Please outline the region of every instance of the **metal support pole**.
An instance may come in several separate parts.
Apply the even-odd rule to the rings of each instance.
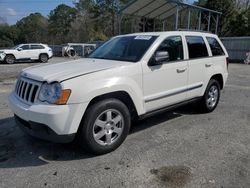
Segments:
[[[118,30],[120,36],[121,34],[121,25],[122,19],[122,15],[120,13],[118,20],[119,18],[118,23],[118,29],[119,31]]]
[[[165,21],[163,21],[162,24],[162,31],[165,31]]]
[[[147,19],[143,18],[143,32],[145,32],[146,20]]]
[[[191,13],[189,8],[188,17],[188,31],[190,29],[190,25]]]
[[[134,23],[135,21],[133,17],[131,20],[131,33],[133,33],[134,29]]]
[[[216,28],[215,33],[217,34],[218,33],[218,29],[219,19],[219,15],[217,13],[216,20]]]
[[[208,31],[210,31],[210,27],[211,19],[211,12],[209,12],[208,23]]]
[[[199,24],[198,29],[201,30],[201,11],[199,11]]]
[[[179,6],[177,6],[176,15],[176,21],[175,26],[175,30],[178,30],[179,18]]]
[[[154,18],[153,26],[153,30],[155,33],[156,23],[155,25],[155,20]]]

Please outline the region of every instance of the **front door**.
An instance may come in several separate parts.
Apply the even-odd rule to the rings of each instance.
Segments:
[[[26,44],[21,46],[18,48],[22,50],[18,50],[16,54],[16,59],[21,60],[28,59],[29,55],[30,45],[26,45]]]
[[[143,79],[144,99],[146,112],[154,111],[154,110],[175,104],[182,101],[186,100],[187,93],[188,71],[188,62],[184,60],[183,41],[182,36],[170,36],[165,39],[159,46],[154,54],[157,52],[167,51],[169,55],[169,59],[165,62],[160,65],[152,66],[147,65],[143,65]]]

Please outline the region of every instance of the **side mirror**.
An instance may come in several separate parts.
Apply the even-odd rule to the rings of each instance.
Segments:
[[[156,65],[160,65],[164,62],[170,61],[169,60],[169,53],[166,51],[157,51],[156,53],[150,62],[151,67],[152,66]]]
[[[21,48],[16,49],[19,51],[20,51],[24,50]]]

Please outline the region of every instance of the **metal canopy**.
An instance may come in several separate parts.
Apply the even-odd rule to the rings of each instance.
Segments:
[[[207,30],[209,31],[211,27],[211,21],[215,20],[216,24],[216,27],[215,32],[217,32],[218,27],[219,17],[221,14],[221,12],[216,11],[197,6],[181,2],[177,0],[132,0],[132,1],[128,3],[125,7],[121,8],[120,12],[121,18],[119,19],[122,19],[122,15],[127,15],[131,16],[144,18],[148,19],[161,20],[159,21],[164,22],[170,17],[175,16],[175,30],[179,29],[178,25],[179,25],[179,14],[185,10],[189,11],[188,12],[186,16],[187,18],[187,28],[184,29],[190,29],[190,19],[192,19],[189,12],[194,10],[198,12],[198,17],[197,15],[198,23],[197,30],[201,30],[202,15],[206,15],[207,25]]]

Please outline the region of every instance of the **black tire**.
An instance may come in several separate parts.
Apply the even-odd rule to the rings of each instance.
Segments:
[[[47,63],[49,58],[48,59],[48,55],[46,54],[41,54],[39,57],[39,61],[43,63]]]
[[[14,64],[16,59],[15,60],[15,56],[13,55],[6,55],[5,60],[6,63],[9,64]]]
[[[214,111],[218,104],[220,99],[220,86],[218,81],[213,79],[212,78],[209,82],[204,95],[202,98],[202,99],[199,104],[201,108],[201,111],[207,113]],[[212,91],[213,89],[217,89],[213,92]],[[216,93],[217,91],[217,95]],[[212,94],[214,95],[211,95]],[[213,99],[215,100],[212,100]]]
[[[99,155],[108,153],[113,151],[121,145],[126,138],[129,132],[131,123],[131,118],[130,113],[126,105],[120,101],[116,99],[106,99],[96,103],[89,107],[87,110],[78,133],[80,145],[89,152],[93,154]],[[121,122],[120,122],[114,126],[119,127],[120,134],[115,133],[114,129],[108,128],[105,126],[112,126],[106,122],[108,121],[105,113],[109,113],[111,110],[111,117],[115,116],[114,117],[113,121],[118,115],[116,117],[116,113],[121,116]],[[104,128],[98,127],[96,121],[101,119],[102,118],[105,125]],[[113,138],[113,143],[108,144],[108,140],[107,136],[108,132]],[[107,133],[97,141],[97,136],[93,136],[98,134],[103,133],[103,131]],[[97,131],[97,133],[94,132]]]

